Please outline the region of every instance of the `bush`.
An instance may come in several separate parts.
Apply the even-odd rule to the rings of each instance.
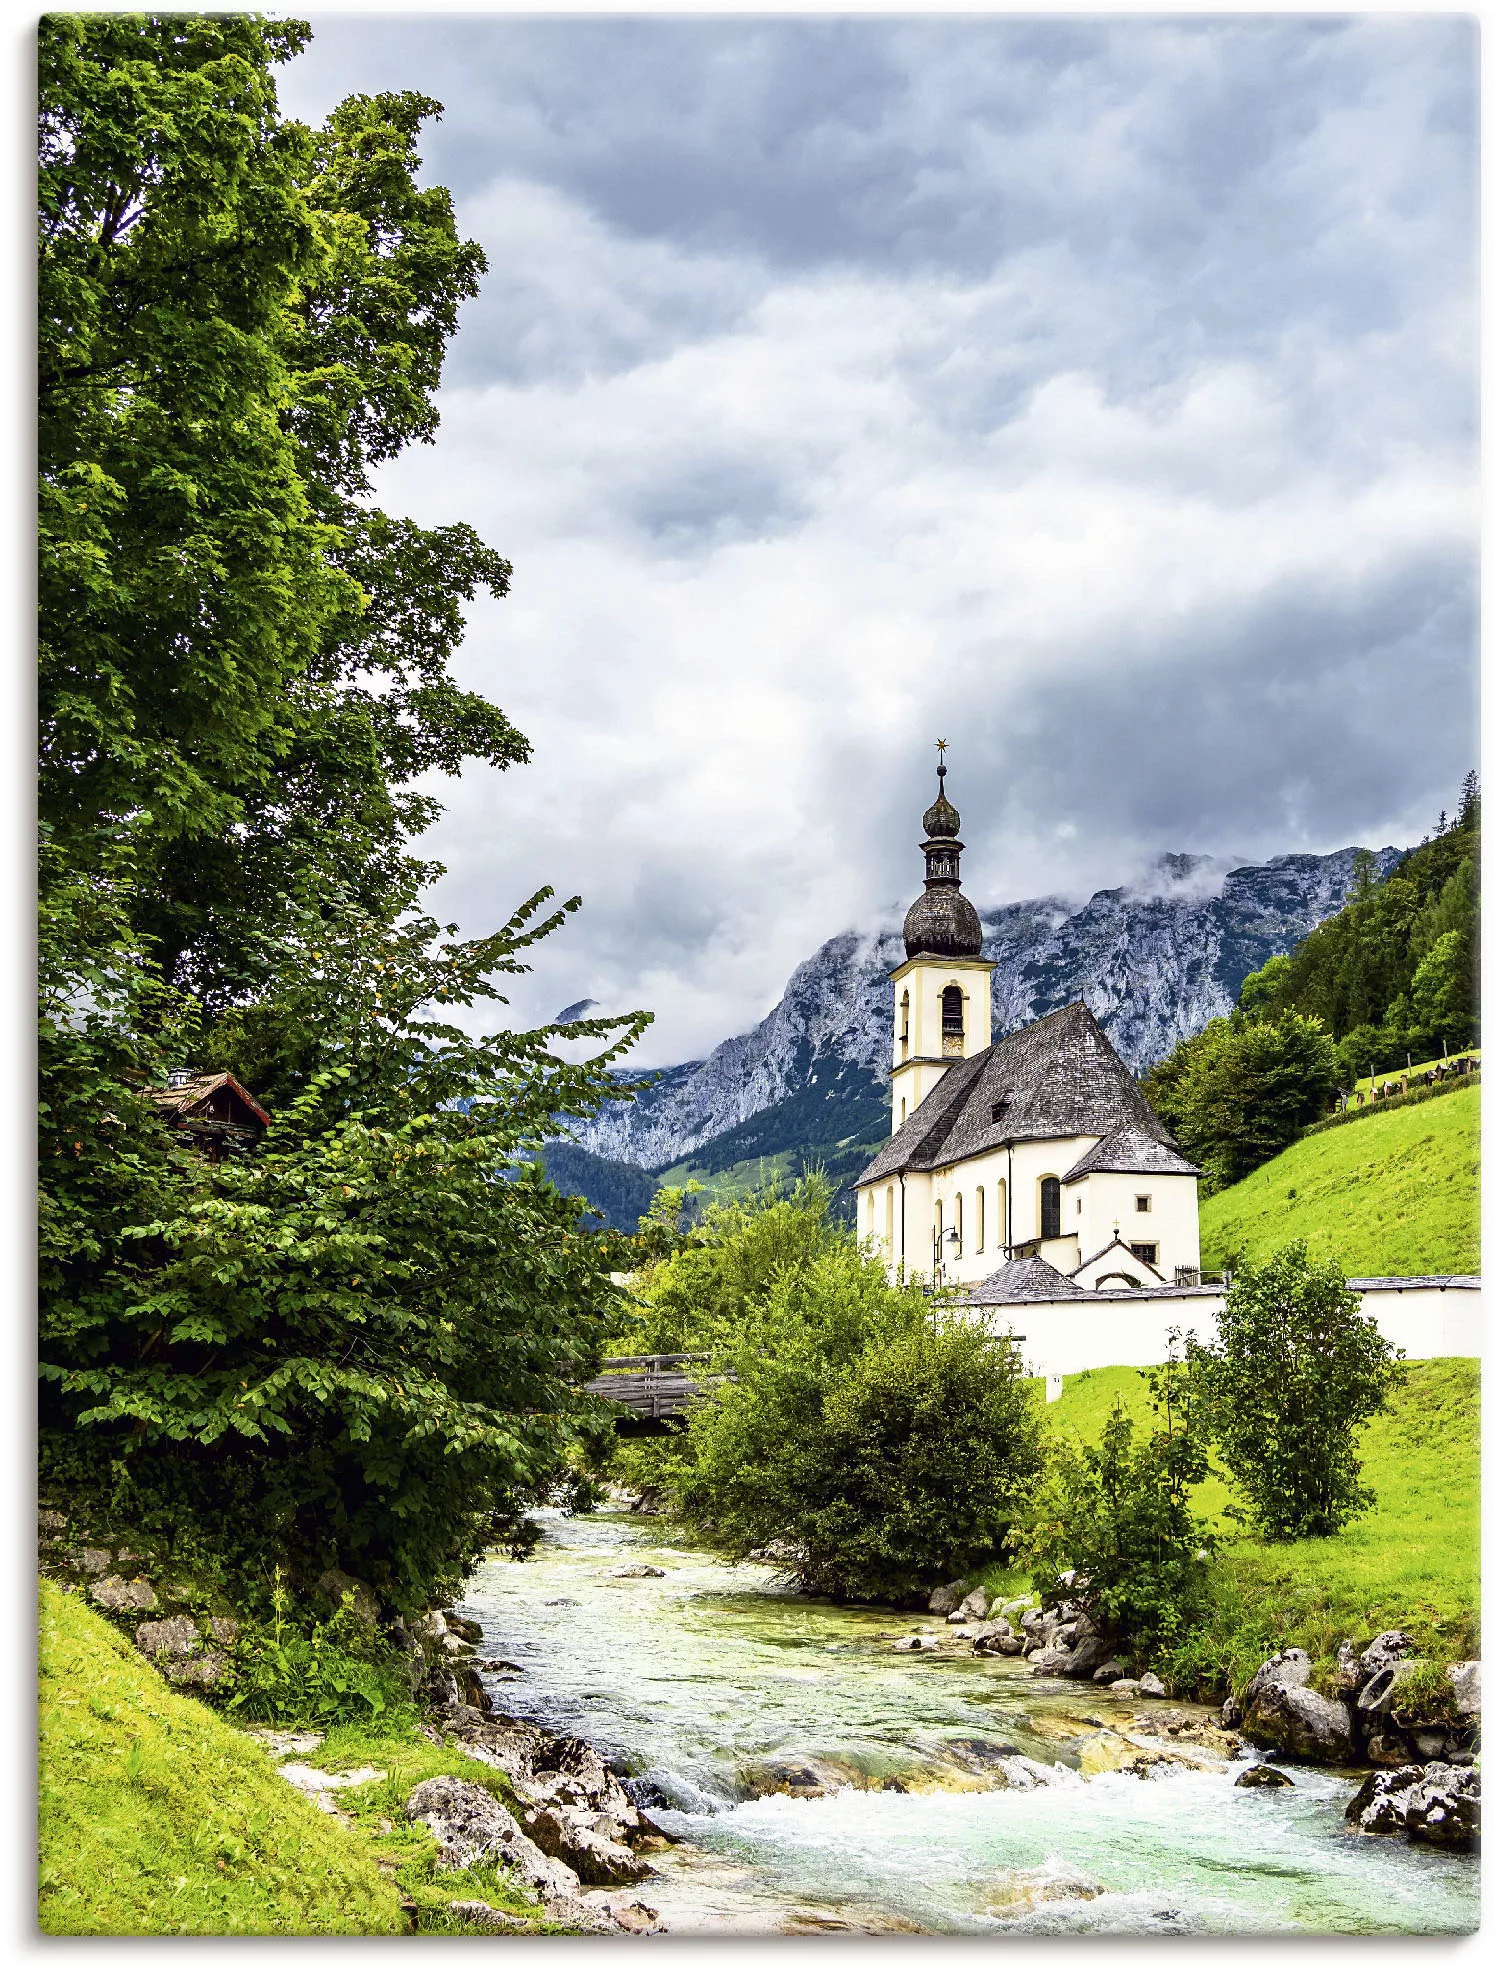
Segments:
[[[1150,1433],[1139,1433],[1131,1415],[1118,1399],[1097,1444],[1078,1443],[1060,1435],[1050,1446],[1046,1475],[1030,1501],[1018,1539],[1036,1586],[1047,1600],[1063,1597],[1078,1603],[1103,1636],[1143,1658],[1179,1642],[1202,1616],[1208,1596],[1211,1535],[1193,1513],[1188,1493],[1208,1475],[1206,1445],[1195,1415],[1196,1376],[1174,1362],[1153,1377],[1153,1403],[1163,1423]],[[1072,1584],[1059,1581],[1068,1572],[1078,1573]]]
[[[1380,1335],[1334,1262],[1314,1262],[1299,1239],[1260,1264],[1238,1270],[1220,1308],[1217,1339],[1210,1347],[1192,1346],[1192,1357],[1202,1370],[1211,1433],[1260,1533],[1271,1540],[1331,1534],[1373,1505],[1374,1495],[1361,1481],[1355,1436],[1365,1422],[1383,1410],[1402,1376],[1395,1362],[1401,1354]]]
[[[384,1636],[344,1605],[326,1619],[295,1619],[285,1595],[277,1588],[273,1616],[265,1626],[242,1626],[233,1646],[229,1666],[214,1693],[219,1702],[245,1720],[286,1725],[313,1724],[322,1728],[343,1722],[402,1727],[414,1712],[407,1669]]]
[[[897,1601],[1000,1555],[1021,1488],[1036,1469],[1036,1413],[1019,1359],[1007,1341],[942,1317],[922,1292],[889,1283],[883,1268],[827,1219],[827,1185],[809,1178],[788,1198],[776,1195],[710,1212],[696,1240],[654,1271],[645,1284],[656,1337],[676,1345],[707,1341],[738,1377],[692,1409],[686,1432],[643,1456],[624,1455],[629,1474],[661,1490],[679,1515],[726,1554],[739,1560],[771,1544],[801,1587],[847,1599]]]

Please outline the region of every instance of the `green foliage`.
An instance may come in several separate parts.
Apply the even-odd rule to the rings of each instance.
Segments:
[[[545,1146],[541,1162],[547,1178],[561,1191],[587,1203],[586,1227],[608,1229],[629,1238],[637,1233],[641,1219],[648,1214],[660,1185],[657,1176],[631,1163],[610,1160],[565,1141],[551,1141]]]
[[[1210,1430],[1257,1529],[1269,1540],[1329,1535],[1373,1505],[1374,1493],[1363,1484],[1356,1437],[1369,1418],[1382,1411],[1401,1380],[1397,1349],[1381,1336],[1334,1264],[1314,1262],[1298,1239],[1258,1266],[1246,1265],[1234,1277],[1219,1312],[1217,1339],[1209,1346],[1192,1346],[1190,1355],[1203,1373]]]
[[[1311,1133],[1238,1184],[1204,1201],[1199,1211],[1204,1265],[1231,1268],[1241,1259],[1263,1260],[1292,1236],[1305,1240],[1314,1257],[1336,1261],[1348,1276],[1474,1274],[1479,1269],[1479,1087],[1462,1081],[1453,1091],[1421,1103],[1417,1093],[1403,1106],[1367,1108],[1351,1123]]]
[[[833,1190],[822,1176],[810,1175],[787,1196],[775,1191],[712,1206],[673,1253],[651,1266],[636,1282],[646,1343],[630,1341],[630,1350],[704,1350],[738,1376],[692,1407],[685,1432],[666,1443],[625,1447],[617,1463],[624,1478],[662,1496],[696,1532],[736,1560],[772,1543],[776,1560],[806,1589],[850,1599],[897,1600],[999,1554],[1019,1490],[1035,1467],[1035,1418],[1019,1359],[1008,1343],[940,1314],[921,1292],[889,1283],[882,1267],[828,1218]]]
[[[1212,1187],[1229,1186],[1278,1153],[1324,1111],[1335,1085],[1336,1063],[1332,1042],[1317,1020],[1288,1009],[1277,1010],[1268,986],[1249,990],[1251,1007],[1212,1021],[1200,1034],[1184,1042],[1142,1079],[1142,1090],[1184,1150],[1204,1169]],[[1268,971],[1246,980],[1252,986]]]
[[[276,1586],[271,1620],[263,1625],[242,1625],[231,1649],[227,1669],[213,1692],[214,1699],[243,1720],[322,1728],[348,1721],[401,1732],[414,1716],[408,1677],[401,1659],[381,1632],[344,1605],[326,1619],[298,1617],[286,1594]]]
[[[1208,1474],[1207,1450],[1196,1410],[1197,1377],[1175,1360],[1150,1377],[1154,1424],[1141,1430],[1124,1404],[1116,1400],[1096,1440],[1080,1440],[1060,1431],[1049,1440],[1044,1477],[1034,1492],[1018,1536],[1018,1548],[1045,1598],[1067,1597],[1081,1604],[1094,1626],[1111,1641],[1125,1639],[1133,1655],[1149,1657],[1180,1640],[1205,1615],[1213,1535],[1196,1514],[1190,1498]],[[1069,1585],[1059,1581],[1068,1572],[1078,1573]]]
[[[1476,1041],[1478,1026],[1477,973],[1479,894],[1480,798],[1476,776],[1465,779],[1456,818],[1404,858],[1377,884],[1365,869],[1348,906],[1296,945],[1276,1001],[1317,1016],[1339,1043],[1339,1083],[1347,1085],[1368,1072],[1439,1057],[1445,1042],[1454,1052]]]
[[[581,1394],[615,1310],[602,1249],[531,1163],[543,1140],[623,1091],[608,1070],[642,1018],[475,1036],[530,947],[565,918],[542,889],[493,933],[459,942],[420,906],[433,874],[408,848],[437,812],[419,775],[523,759],[527,746],[495,706],[457,687],[449,671],[466,601],[506,586],[508,566],[463,526],[424,531],[367,503],[370,469],[432,434],[444,346],[483,257],[457,234],[447,193],[418,186],[418,129],[438,106],[413,93],[351,98],[316,132],[279,117],[270,69],[305,43],[306,29],[245,16],[50,15],[40,26],[41,124],[41,1207],[42,1463],[48,1479],[150,1528],[196,1537],[252,1596],[283,1558],[297,1583],[340,1563],[403,1609],[450,1590],[486,1545],[510,1538],[601,1420]],[[169,1134],[145,1092],[182,1062],[233,1071],[272,1112],[264,1142],[212,1163]],[[598,1057],[572,1066],[551,1051],[558,1036],[596,1041]]]
[[[1240,1496],[1217,1468],[1195,1492],[1196,1510],[1221,1534],[1210,1571],[1211,1589],[1203,1617],[1159,1657],[1158,1668],[1177,1686],[1214,1699],[1242,1689],[1265,1656],[1298,1645],[1326,1668],[1345,1638],[1361,1647],[1379,1631],[1397,1627],[1411,1634],[1418,1653],[1438,1659],[1479,1657],[1479,1368],[1476,1359],[1408,1361],[1404,1382],[1384,1411],[1366,1423],[1360,1444],[1365,1471],[1378,1499],[1373,1507],[1334,1535],[1273,1544],[1237,1524],[1231,1534],[1224,1512]],[[1060,1400],[1046,1409],[1054,1431],[1096,1442],[1118,1397],[1143,1413],[1148,1374],[1117,1366],[1068,1377]]]

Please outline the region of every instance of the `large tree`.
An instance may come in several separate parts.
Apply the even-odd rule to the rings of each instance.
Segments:
[[[447,192],[417,185],[419,127],[439,106],[417,93],[350,98],[315,132],[280,116],[271,71],[308,39],[304,25],[229,14],[48,16],[40,28],[43,1466],[78,1495],[187,1528],[244,1572],[347,1561],[404,1605],[444,1587],[555,1473],[588,1418],[578,1394],[611,1311],[608,1280],[574,1205],[525,1168],[538,1141],[612,1092],[604,1065],[640,1022],[567,1026],[603,1049],[590,1067],[551,1054],[551,1031],[473,1034],[471,1014],[562,915],[543,890],[487,936],[460,942],[420,902],[435,869],[412,850],[437,810],[419,775],[523,760],[526,743],[494,705],[455,684],[449,666],[473,594],[506,590],[509,567],[466,526],[423,529],[372,504],[372,470],[436,428],[435,392],[458,308],[484,271],[480,249],[459,237]],[[213,1166],[168,1136],[146,1091],[182,1059],[237,1072],[272,1110],[264,1144]]]

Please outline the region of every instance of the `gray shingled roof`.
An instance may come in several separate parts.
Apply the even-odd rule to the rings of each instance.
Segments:
[[[982,1305],[1046,1300],[1054,1298],[1086,1295],[1082,1289],[1040,1257],[1011,1259],[967,1296],[966,1303]]]
[[[858,1187],[906,1171],[930,1171],[1021,1140],[1090,1136],[1102,1139],[1131,1126],[1172,1147],[1171,1141],[1090,1010],[1081,1001],[1061,1008],[948,1070],[859,1179]]]
[[[1161,1132],[1155,1120],[1149,1129],[1132,1122],[1116,1129],[1090,1149],[1062,1178],[1067,1183],[1092,1173],[1107,1172],[1199,1175],[1202,1171],[1184,1158]]]

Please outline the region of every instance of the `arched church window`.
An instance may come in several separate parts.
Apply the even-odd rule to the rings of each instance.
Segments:
[[[978,1186],[976,1190],[976,1253],[983,1253],[985,1248],[985,1191],[983,1186]]]
[[[905,1060],[908,1055],[910,1035],[910,993],[905,989],[902,994],[900,1008],[901,1013],[900,1032],[901,1055]]]
[[[1009,1248],[1011,1240],[1008,1210],[1008,1194],[1006,1178],[1000,1177],[997,1184],[997,1234],[1003,1249]]]
[[[1041,1217],[1040,1234],[1043,1240],[1055,1239],[1060,1235],[1060,1208],[1061,1192],[1060,1181],[1056,1176],[1043,1177],[1040,1186],[1040,1213]]]

